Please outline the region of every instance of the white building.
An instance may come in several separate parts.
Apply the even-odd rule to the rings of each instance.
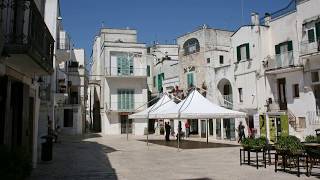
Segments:
[[[141,121],[135,120],[137,121],[128,120],[128,115],[143,109],[147,107],[148,98],[147,75],[146,50],[146,45],[137,42],[137,31],[129,29],[120,29],[102,28],[99,34],[94,41],[92,59],[93,63],[91,69],[91,75],[90,84],[96,84],[91,86],[92,88],[91,98],[93,95],[93,127],[97,130],[101,130],[105,134],[119,134],[126,133],[128,127],[128,132],[137,135],[143,135],[147,126],[146,120]],[[99,125],[97,128],[95,124]]]
[[[32,159],[35,168],[38,159],[39,147],[40,144],[38,136],[40,129],[41,113],[40,98],[44,98],[50,106],[50,96],[53,96],[50,92],[44,96],[39,91],[39,86],[41,92],[41,76],[50,76],[54,71],[54,64],[55,32],[50,25],[48,17],[52,15],[48,9],[57,10],[58,2],[46,1],[35,0],[33,1],[19,1],[20,5],[12,6],[13,0],[4,0],[0,12],[4,12],[1,23],[1,37],[6,36],[0,42],[1,51],[0,62],[0,117],[1,121],[0,126],[0,144],[12,149],[19,147],[24,149],[29,153]],[[52,82],[48,77],[48,85]],[[57,13],[53,18],[57,19]],[[46,117],[44,122],[48,122]],[[44,128],[48,129],[48,125]]]

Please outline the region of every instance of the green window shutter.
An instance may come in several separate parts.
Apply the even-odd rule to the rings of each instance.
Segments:
[[[287,44],[288,42],[288,51],[292,51],[293,50],[293,46],[292,41],[288,41]]]
[[[157,82],[158,88],[159,93],[160,92],[162,87],[162,76],[160,73],[158,76],[158,84]]]
[[[130,109],[134,110],[135,106],[134,108],[134,90],[131,90],[130,97]]]
[[[319,22],[315,24],[316,32],[316,38],[318,42],[320,38],[320,22]]]
[[[188,75],[187,73],[187,83],[188,87],[192,87],[190,86],[194,85],[194,78],[193,73],[189,73]]]
[[[281,135],[288,136],[289,134],[289,128],[288,115],[282,115],[280,116],[281,126]]]
[[[248,42],[246,45],[245,43],[246,51],[246,57],[248,61],[250,58],[250,47]]]
[[[280,50],[280,45],[276,45],[275,48],[275,52],[276,54],[280,54],[281,53]]]
[[[237,60],[238,62],[242,59],[241,58],[240,46],[237,46]]]
[[[314,29],[309,29],[308,32],[308,42],[310,43],[315,42],[315,36]]]
[[[120,90],[118,90],[118,109],[122,109],[122,91]]]
[[[150,67],[151,66],[147,65],[147,76],[150,77]]]

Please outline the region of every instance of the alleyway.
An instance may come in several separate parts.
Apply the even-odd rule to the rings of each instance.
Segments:
[[[147,179],[215,179],[219,180],[224,179],[248,179],[248,177],[261,180],[265,179],[290,180],[298,179],[301,180],[306,179],[311,180],[316,178],[312,177],[308,178],[303,175],[300,179],[294,175],[280,172],[276,173],[274,171],[273,166],[257,170],[253,167],[243,166],[239,166],[239,147],[226,147],[203,149],[194,149],[182,150],[179,152],[175,148],[153,144],[150,145],[148,150],[145,142],[139,140],[143,137],[138,137],[135,139],[131,136],[127,142],[126,136],[100,136],[99,133],[84,137],[63,137],[61,144],[55,144],[54,151],[54,159],[51,163],[41,164],[34,171],[31,180],[64,179],[70,180],[95,179],[132,179],[136,180]]]

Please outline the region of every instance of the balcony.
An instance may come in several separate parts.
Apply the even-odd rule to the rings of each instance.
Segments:
[[[290,71],[297,68],[301,68],[301,65],[294,62],[294,60],[293,51],[289,51],[279,54],[278,54],[273,57],[268,57],[266,61],[264,63],[265,71],[266,69],[267,73],[280,73]]]
[[[146,78],[147,76],[147,68],[125,68],[111,67],[107,67],[106,70],[106,77],[114,77],[131,78]]]
[[[305,41],[301,42],[300,47],[301,47],[300,52],[301,55],[303,56],[308,55],[312,55],[318,53],[320,53],[320,38],[317,43],[315,40],[315,42],[311,42],[311,44],[309,41]]]
[[[7,63],[22,71],[22,69],[25,73],[43,75],[51,74],[53,71],[54,40],[49,30],[46,25],[44,20],[34,1],[32,0],[22,0],[18,1],[8,0],[6,4],[3,0],[1,6],[0,22],[4,39],[4,46],[3,53],[7,58]]]
[[[113,102],[110,103],[112,104],[107,103],[106,106],[108,111],[123,112],[138,112],[144,110],[146,107],[146,103],[148,102],[134,102],[131,104],[122,104],[117,101]]]
[[[222,106],[228,108],[228,109],[232,109],[233,107],[233,98],[232,94],[230,95],[222,95],[223,99],[223,103]]]

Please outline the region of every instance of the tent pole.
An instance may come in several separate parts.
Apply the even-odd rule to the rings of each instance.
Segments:
[[[148,131],[149,125],[149,113],[148,111],[147,120],[147,146],[149,150],[149,141],[148,143],[149,139],[149,129]]]
[[[208,118],[206,121],[206,128],[207,142],[208,145],[208,138],[209,134],[208,131],[208,127],[209,123],[208,122]]]
[[[180,149],[180,130],[179,125],[180,121],[180,117],[179,115],[178,122],[178,134],[177,139],[178,137],[178,152]]]

